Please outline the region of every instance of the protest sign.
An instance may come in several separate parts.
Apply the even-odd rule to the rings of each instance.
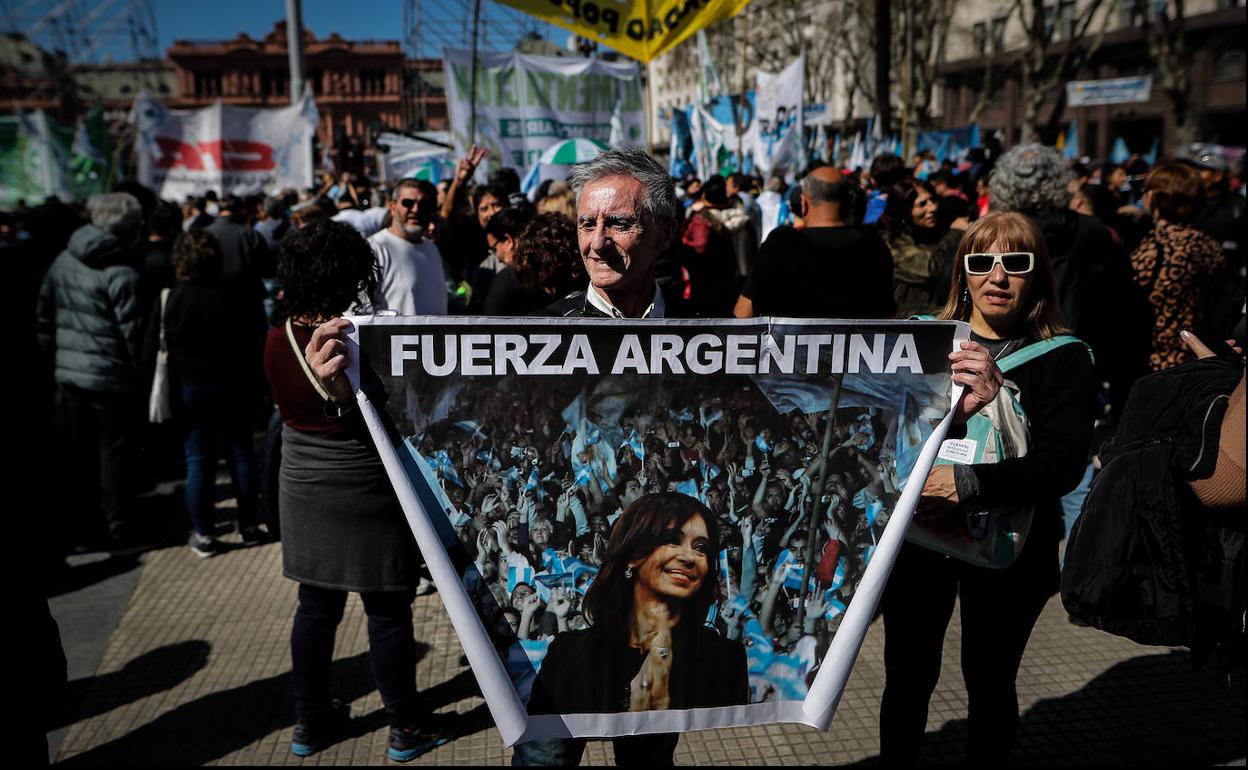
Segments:
[[[135,148],[138,182],[155,190],[162,199],[177,199],[211,190],[242,195],[275,191],[288,187],[304,189],[312,185],[312,140],[318,118],[310,95],[302,103],[275,109],[254,109],[226,105],[220,102],[199,110],[171,110],[143,91],[136,98],[128,121],[136,127]]]
[[[965,323],[896,321],[507,319],[356,317],[351,358],[359,406],[505,742],[543,737],[624,735],[787,721],[827,729],[952,412],[948,353],[968,332]],[[625,627],[650,629],[648,653],[629,647]]]
[[[499,0],[504,4],[607,46],[641,62],[648,62],[674,47],[702,28],[735,15],[748,5],[748,0],[606,0]]]
[[[1067,107],[1080,107],[1115,104],[1146,102],[1149,98],[1152,82],[1152,75],[1095,80],[1071,81],[1066,84]]]
[[[21,200],[34,205],[53,195],[63,200],[84,200],[92,195],[111,190],[116,170],[116,165],[102,109],[96,106],[82,117],[75,128],[64,126],[41,109],[9,116],[0,116],[0,206],[13,207]]]
[[[474,121],[472,54],[469,50],[444,49],[444,65],[447,100],[453,138],[458,152],[464,156],[473,143],[487,148],[495,161],[514,168],[531,169],[550,146],[569,138],[590,139],[612,147],[642,145],[645,141],[645,112],[637,63],[573,57],[551,57],[527,55],[512,51],[478,53],[477,61]],[[475,138],[470,136],[475,121]]]
[[[756,172],[767,178],[776,169],[798,170],[804,163],[802,156],[804,139],[803,135],[804,77],[805,59],[804,54],[777,75],[758,72],[756,86],[756,105],[757,127],[754,144],[754,161]]]

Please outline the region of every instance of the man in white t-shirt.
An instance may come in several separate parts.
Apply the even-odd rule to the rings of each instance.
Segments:
[[[437,189],[429,182],[407,179],[396,184],[388,206],[391,224],[368,239],[379,264],[380,278],[377,294],[361,302],[363,312],[392,311],[400,315],[438,315],[447,313],[447,287],[441,255],[435,244],[424,237],[429,224],[433,221],[437,203]]]

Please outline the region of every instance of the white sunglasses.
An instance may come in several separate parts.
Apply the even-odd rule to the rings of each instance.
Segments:
[[[989,275],[999,263],[1005,273],[1011,275],[1018,275],[1030,273],[1034,269],[1035,259],[1033,252],[1004,252],[1002,253],[969,253],[964,256],[964,262],[965,272],[970,275]]]

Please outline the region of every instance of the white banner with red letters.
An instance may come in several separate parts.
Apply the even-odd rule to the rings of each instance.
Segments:
[[[278,109],[252,109],[218,103],[200,110],[172,110],[143,91],[136,98],[129,120],[136,128],[135,147],[138,181],[156,191],[161,198],[176,200],[213,190],[221,194],[246,194],[274,192],[287,187],[304,188],[313,185],[312,142],[318,116],[311,96],[305,96],[301,103]]]

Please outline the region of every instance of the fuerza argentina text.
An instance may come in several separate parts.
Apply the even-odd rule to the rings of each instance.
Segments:
[[[586,334],[539,333],[395,334],[389,337],[390,375],[403,376],[420,373],[437,377],[454,375],[473,376],[603,374],[753,374],[880,373],[924,373],[913,334],[854,333],[742,334],[716,334],[630,333],[611,338],[610,344]]]

